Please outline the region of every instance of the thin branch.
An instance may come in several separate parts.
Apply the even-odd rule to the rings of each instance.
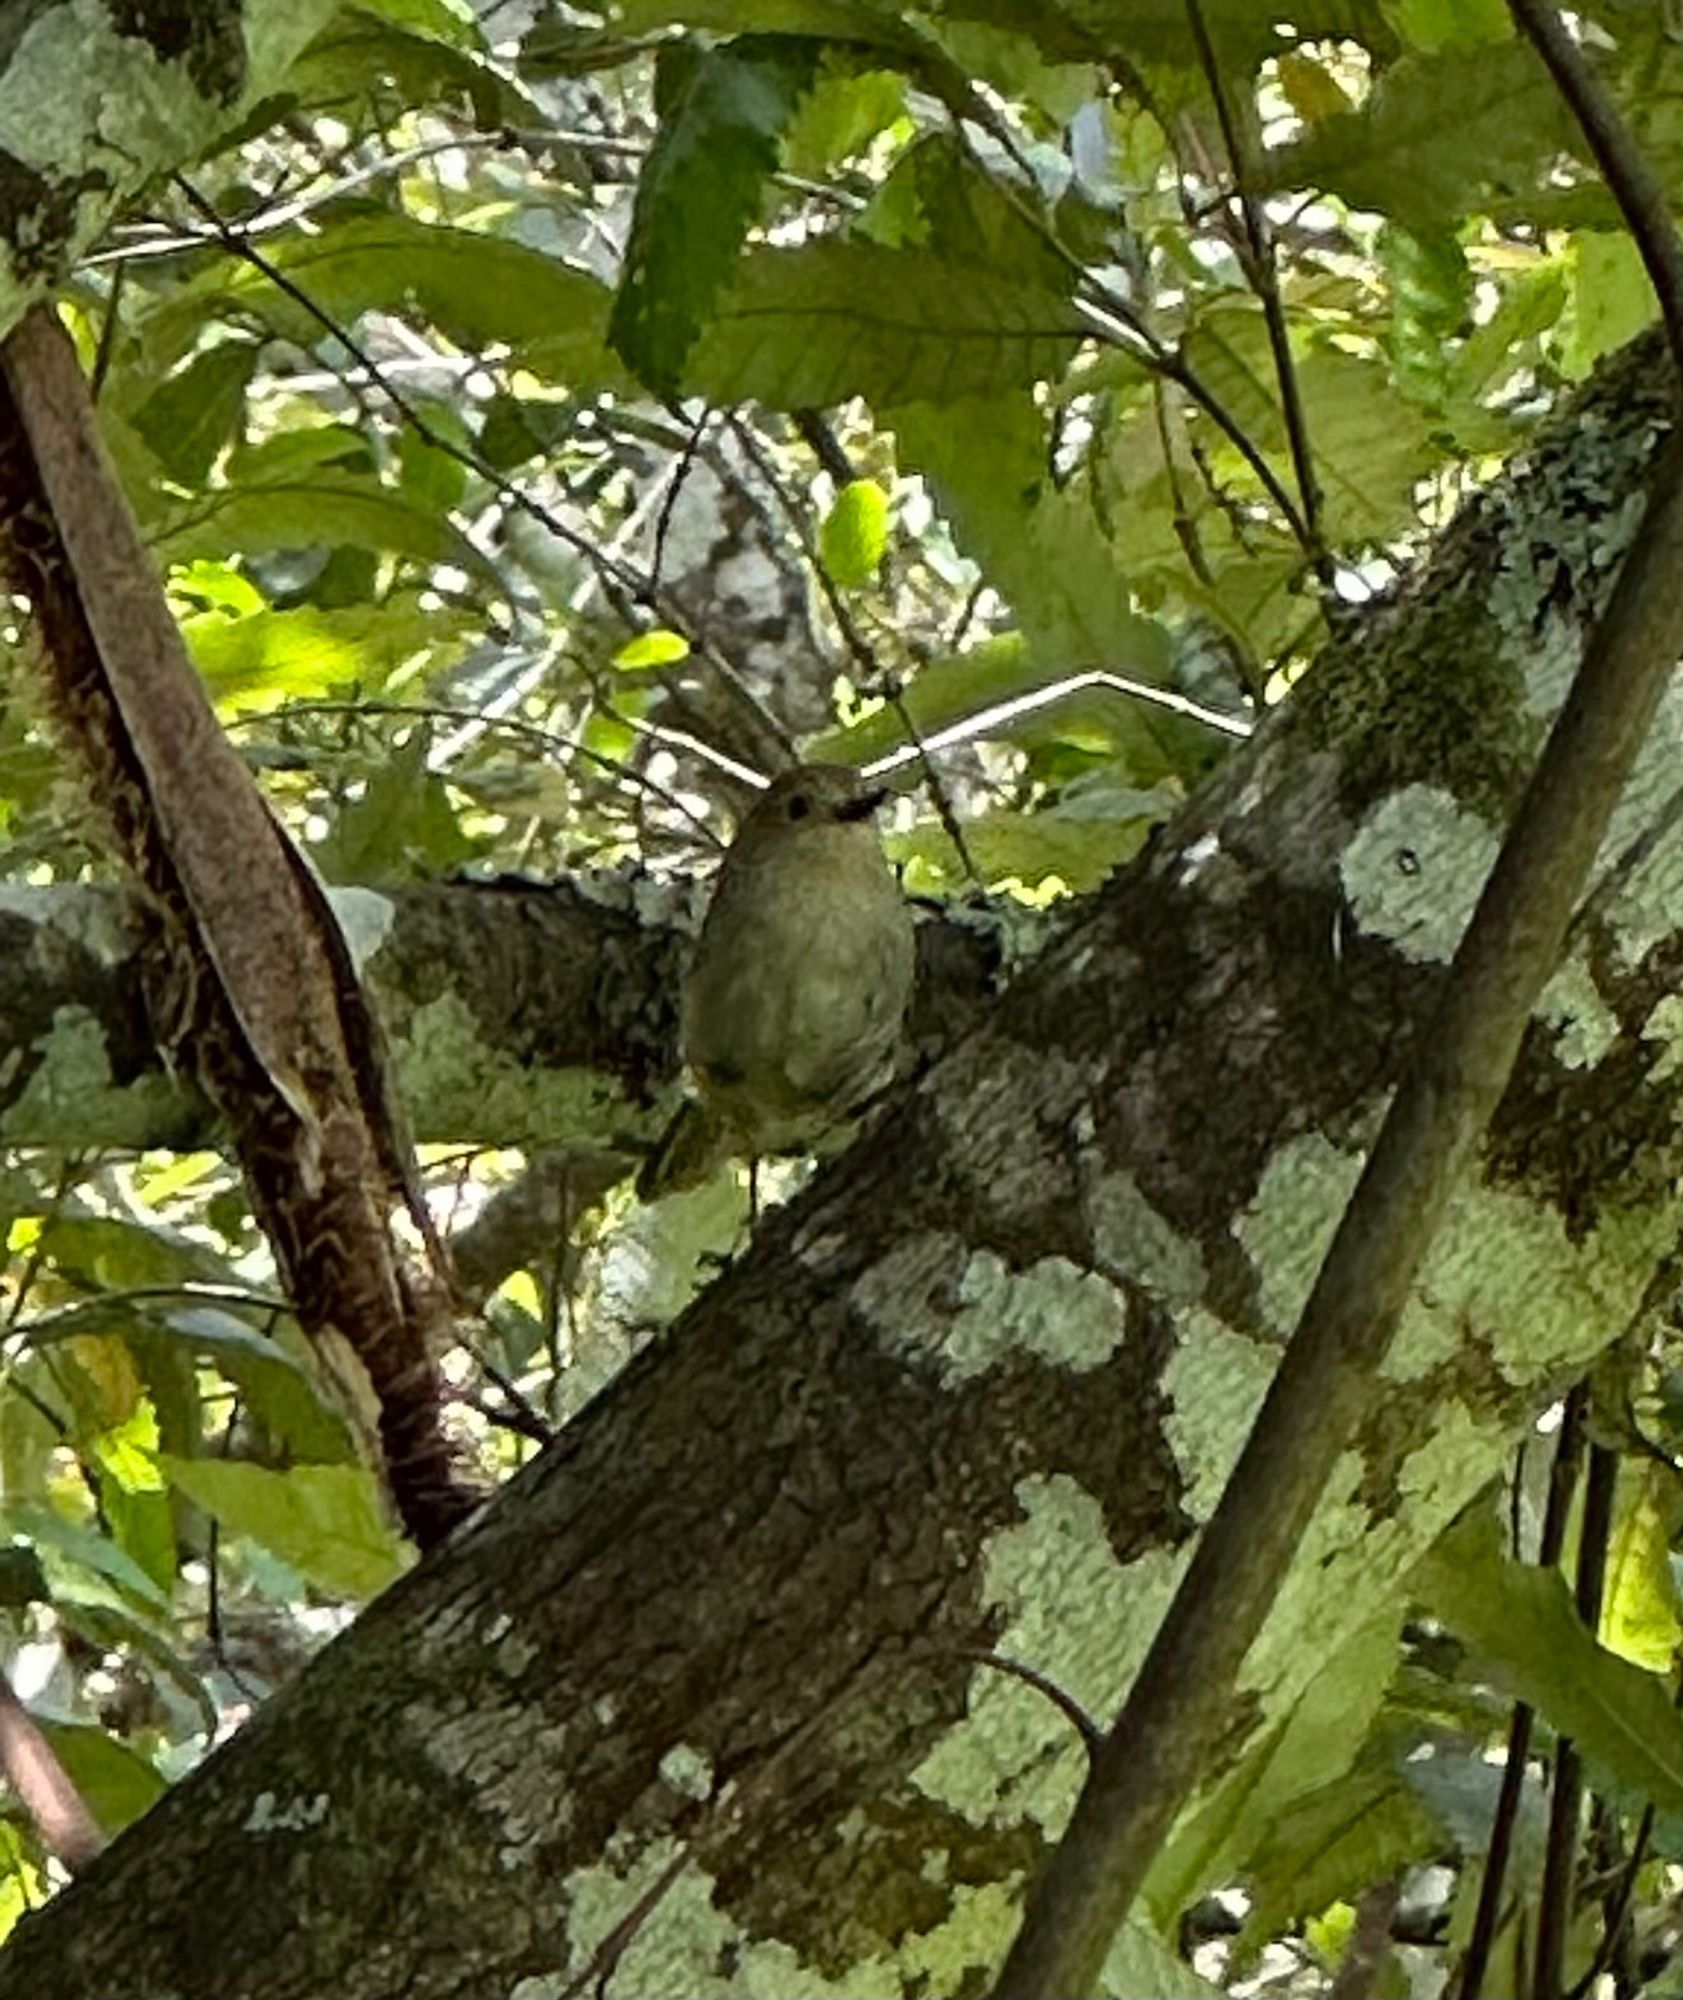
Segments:
[[[979,170],[1024,223],[1075,276],[1078,304],[1084,309],[1094,338],[1123,350],[1181,388],[1204,411],[1234,445],[1279,510],[1295,540],[1308,552],[1310,548],[1309,533],[1295,501],[1257,446],[1179,352],[1161,339],[1149,326],[1130,300],[1095,277],[1083,259],[1068,248],[1038,211],[1007,178],[991,174],[960,133]]]
[[[1471,1931],[1452,1990],[1456,2000],[1480,2000],[1502,1911],[1506,1872],[1523,1793],[1536,1711],[1524,1701],[1515,1703],[1511,1714],[1505,1762]],[[1567,1397],[1551,1463],[1544,1514],[1536,1560],[1542,1568],[1557,1564],[1564,1542],[1583,1449],[1587,1386],[1580,1382]]]
[[[1576,1903],[1576,1883],[1583,1787],[1582,1758],[1571,1740],[1561,1735],[1556,1744],[1542,1882],[1538,1903],[1537,1936],[1532,1989],[1535,2000],[1559,2000],[1565,1981],[1566,1948]],[[1593,1638],[1599,1627],[1618,1459],[1613,1448],[1597,1444],[1591,1449],[1586,1477],[1575,1586],[1576,1610]]]
[[[766,710],[711,641],[683,616],[656,579],[641,577],[514,483],[478,453],[437,429],[391,381],[369,352],[282,269],[233,230],[208,200],[182,176],[176,175],[176,185],[207,220],[230,252],[247,262],[340,342],[418,438],[484,480],[502,500],[583,556],[595,572],[616,611],[630,629],[638,629],[637,604],[651,604],[690,639],[693,651],[708,663],[749,710],[756,725],[793,758],[793,741],[784,725]]]
[[[936,812],[965,872],[978,889],[986,894],[986,883],[973,858],[943,777],[935,766],[906,701],[902,682],[897,671],[884,665],[873,644],[856,622],[841,590],[830,573],[805,514],[748,427],[734,415],[728,420],[734,435],[779,502],[830,609],[843,640],[869,686],[888,700],[907,735],[910,760],[919,760]]]
[[[1683,373],[1683,248],[1673,223],[1668,190],[1624,124],[1608,92],[1586,62],[1579,47],[1548,0],[1509,0],[1510,13],[1538,52],[1577,121],[1638,248],[1656,294],[1675,361]]]
[[[548,753],[564,752],[575,755],[656,798],[689,822],[704,841],[721,850],[725,844],[718,834],[677,795],[654,778],[575,739],[516,715],[491,715],[445,703],[404,702],[375,698],[363,701],[315,699],[288,702],[276,710],[229,717],[226,728],[251,727],[284,719],[311,716],[383,717],[476,724],[487,731],[516,735],[539,745]],[[649,736],[683,741],[685,747],[693,747],[691,740],[658,725],[644,725]],[[756,775],[752,781],[763,787],[765,780]]]
[[[924,737],[922,751],[934,752],[984,737],[1009,723],[1087,689],[1101,688],[1175,712],[1240,741],[1252,734],[1252,726],[1246,719],[1215,710],[1179,693],[1105,670],[1097,669],[1075,673],[1042,687],[994,704]],[[904,745],[864,766],[864,775],[871,778],[884,776],[915,760],[921,754],[916,746]]]
[[[1212,1743],[1233,1734],[1241,1668],[1282,1586],[1340,1454],[1375,1400],[1377,1377],[1423,1258],[1504,1089],[1534,1003],[1552,971],[1608,822],[1683,646],[1683,436],[1673,435],[1655,466],[1647,509],[1455,959],[1435,1021],[1422,1036],[1238,1462],[1115,1726],[1096,1759],[1064,1839],[1031,1896],[1023,1927],[995,1990],[995,2000],[1091,1994],[1108,1948],[1175,1817],[1207,1772]]]
[[[1280,292],[1274,252],[1265,211],[1254,193],[1246,137],[1231,105],[1199,0],[1184,1],[1226,148],[1244,232],[1235,244],[1247,279],[1261,304],[1280,393],[1282,411],[1301,504],[1307,549],[1324,589],[1333,590],[1336,578],[1324,538],[1321,516],[1321,494],[1313,463],[1308,430]]]

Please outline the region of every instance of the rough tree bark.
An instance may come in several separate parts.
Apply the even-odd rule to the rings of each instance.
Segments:
[[[677,1006],[684,941],[705,902],[700,879],[682,888],[623,876],[543,883],[509,880],[329,892],[361,970],[376,996],[418,1139],[505,1146],[595,1143],[652,1137],[671,1110],[679,1073]],[[147,995],[170,975],[138,899],[119,888],[67,884],[43,889],[0,884],[0,1142],[63,1147],[184,1147],[214,1137],[214,1115],[203,1098],[165,1067],[150,1020]],[[974,911],[940,919],[930,910],[921,924],[913,1041],[925,1050],[953,1037],[990,997],[1007,942],[1005,927]],[[1037,927],[1031,922],[1008,927],[1019,942]]]
[[[1100,1718],[1113,1712],[1253,1410],[1614,569],[1666,411],[1651,347],[1621,356],[1530,458],[1448,531],[1428,568],[1315,674],[1142,858],[1079,911],[976,1031],[911,1087],[884,1126],[763,1224],[749,1253],[470,1527],[399,1587],[0,1954],[0,1996],[124,1994],[974,1993],[986,1989],[1032,1871],[1072,1801],[1083,1751],[1063,1695]],[[1392,1393],[1358,1441],[1246,1674],[1258,1727],[1281,1719],[1341,1639],[1399,1607],[1411,1565],[1495,1471],[1538,1406],[1630,1325],[1677,1234],[1683,761],[1675,695],[1653,736],[1481,1164],[1427,1268],[1389,1371]],[[1239,1745],[1211,1746],[1212,1781]]]

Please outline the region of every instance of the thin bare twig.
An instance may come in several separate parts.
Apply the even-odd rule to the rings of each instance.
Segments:
[[[211,203],[179,174],[174,181],[232,254],[246,261],[339,341],[404,421],[424,442],[481,478],[504,501],[581,555],[595,572],[610,603],[629,629],[638,629],[637,605],[650,604],[688,637],[693,651],[715,670],[752,715],[755,724],[792,756],[793,741],[784,725],[759,702],[724,655],[680,611],[654,578],[641,576],[515,484],[479,454],[434,427],[361,344],[284,271],[227,224]]]
[[[1516,1701],[1511,1714],[1504,1767],[1470,1936],[1451,1989],[1457,2000],[1480,2000],[1504,1904],[1506,1873],[1522,1799],[1535,1717],[1531,1704]],[[1551,1461],[1543,1520],[1536,1559],[1539,1567],[1554,1567],[1563,1547],[1584,1444],[1584,1419],[1588,1398],[1587,1385],[1580,1383],[1568,1394]]]
[[[1282,412],[1301,503],[1307,550],[1324,590],[1333,590],[1335,577],[1321,522],[1321,494],[1314,468],[1307,423],[1280,292],[1274,250],[1265,211],[1253,190],[1247,139],[1232,106],[1199,0],[1185,0],[1186,10],[1221,129],[1241,217],[1242,233],[1234,240],[1246,278],[1261,304],[1280,394]]]
[[[931,758],[906,701],[898,671],[884,665],[867,635],[863,632],[830,572],[805,514],[747,426],[733,415],[729,420],[734,435],[777,499],[817,580],[847,648],[870,686],[889,702],[906,733],[912,759],[919,760],[939,818],[966,874],[984,894],[987,887],[970,851],[946,784]]]

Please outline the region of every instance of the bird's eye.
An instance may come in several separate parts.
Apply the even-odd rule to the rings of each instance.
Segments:
[[[795,793],[790,798],[787,805],[787,816],[790,821],[798,821],[808,816],[811,810],[810,800],[803,793]]]

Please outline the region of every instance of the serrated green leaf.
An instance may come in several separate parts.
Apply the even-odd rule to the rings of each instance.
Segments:
[[[698,51],[687,43],[661,52],[657,83],[662,115],[658,137],[639,177],[623,271],[609,324],[609,339],[615,350],[647,385],[663,396],[675,394],[686,358],[738,256],[766,180],[778,166],[780,136],[817,72],[818,46],[808,39],[756,35]]]
[[[788,171],[815,180],[841,161],[864,151],[879,134],[905,114],[905,78],[886,69],[867,69],[860,73],[836,68],[827,52],[825,65],[783,132],[782,158]]]
[[[1013,282],[1024,282],[1064,299],[1069,296],[1075,280],[1068,261],[1054,245],[1051,226],[1037,192],[1018,186],[1009,189],[979,165],[970,150],[945,131],[925,136],[900,157],[877,198],[884,214],[905,213],[907,198],[918,221],[910,231],[903,221],[894,241],[924,243],[932,254],[958,267],[989,271]],[[899,195],[900,183],[906,183],[906,197]]]
[[[243,413],[247,389],[258,358],[258,346],[248,341],[226,340],[206,350],[153,391],[133,413],[132,423],[167,475],[184,486],[201,484],[224,445],[230,440]]]
[[[879,485],[869,479],[857,479],[844,486],[821,524],[819,537],[820,557],[834,582],[844,587],[862,587],[873,581],[888,544],[888,498]]]
[[[919,252],[860,242],[821,242],[790,249],[767,249],[747,255],[691,357],[687,385],[719,404],[755,400],[775,409],[827,407],[859,393],[879,407],[913,400],[941,404],[1052,379],[1061,373],[1086,327],[1071,301],[1034,286],[947,264]]]
[[[1457,50],[1405,57],[1383,73],[1362,109],[1330,119],[1308,138],[1267,154],[1263,177],[1270,192],[1311,187],[1336,195],[1353,208],[1386,215],[1421,234],[1444,229],[1476,208],[1491,187],[1530,189],[1543,186],[1557,156],[1577,139],[1557,90],[1528,43],[1517,40],[1480,50],[1477,62]]]
[[[1491,1666],[1507,1690],[1532,1704],[1559,1733],[1573,1738],[1585,1754],[1643,1792],[1662,1812],[1683,1813],[1683,1724],[1664,1681],[1597,1644],[1580,1621],[1561,1572],[1517,1563],[1501,1554],[1494,1521],[1480,1511],[1453,1529],[1418,1571],[1416,1581],[1428,1606]]]
[[[171,1483],[232,1533],[246,1536],[290,1564],[316,1586],[334,1595],[366,1599],[385,1587],[407,1566],[404,1548],[386,1522],[373,1476],[365,1468],[348,1466],[301,1466],[282,1473],[238,1461],[163,1459]]]

